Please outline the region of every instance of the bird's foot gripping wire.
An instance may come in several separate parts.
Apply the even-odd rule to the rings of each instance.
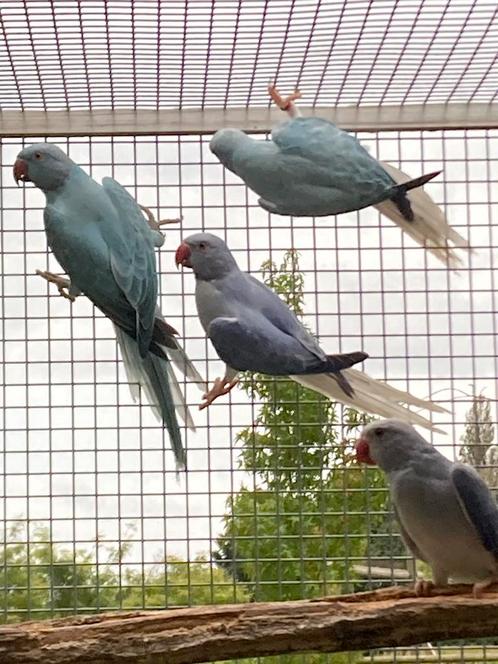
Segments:
[[[211,389],[203,395],[203,401],[199,407],[199,411],[207,407],[220,396],[227,394],[236,386],[239,381],[238,379],[228,380],[225,378],[221,379],[217,378],[214,383]]]
[[[57,287],[59,294],[63,297],[73,302],[74,302],[79,292],[77,289],[72,289],[70,280],[66,278],[47,271],[36,270],[36,274],[44,278],[47,282],[55,284]]]
[[[431,580],[420,579],[416,581],[414,588],[415,594],[419,597],[429,597],[434,587],[434,584]]]
[[[271,98],[280,109],[288,113],[292,117],[298,117],[300,114],[296,106],[293,102],[296,100],[301,98],[301,93],[297,90],[296,90],[285,98],[281,96],[273,82],[270,82],[268,86],[268,92]]]
[[[154,230],[159,230],[161,226],[176,223],[180,223],[182,219],[181,217],[177,218],[169,219],[165,219],[157,221],[149,208],[145,206],[139,204],[140,209],[145,213],[149,226]]]

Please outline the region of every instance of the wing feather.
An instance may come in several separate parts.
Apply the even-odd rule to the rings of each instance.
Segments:
[[[498,507],[489,488],[484,481],[473,468],[457,463],[451,473],[451,478],[463,511],[475,529],[484,547],[498,558]]]
[[[118,182],[111,178],[103,178],[102,185],[118,215],[119,221],[115,226],[108,223],[103,229],[103,234],[111,252],[111,267],[114,278],[136,313],[136,336],[141,356],[145,356],[149,349],[153,334],[158,289],[153,237],[138,205],[131,195]]]
[[[326,361],[327,357],[326,353],[322,350],[315,338],[304,326],[291,309],[284,303],[280,297],[265,284],[248,274],[248,280],[255,294],[254,307],[259,309],[265,318],[279,330],[295,338],[302,346],[306,350],[322,361]]]
[[[373,172],[384,180],[386,187],[395,182],[392,178],[369,153],[354,136],[342,130],[329,121],[322,118],[312,117],[300,117],[281,124],[274,128],[271,135],[273,141],[280,149],[283,154],[304,157],[316,166],[320,166],[326,169],[336,178],[344,173],[355,177],[355,183],[363,181],[367,184],[371,181]]]

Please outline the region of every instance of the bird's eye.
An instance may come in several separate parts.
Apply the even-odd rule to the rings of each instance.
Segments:
[[[205,242],[200,242],[199,244],[199,248],[202,250],[206,249],[207,246]]]
[[[36,152],[35,154],[35,158],[38,160],[41,160],[42,158],[42,154],[40,152]]]
[[[381,428],[377,428],[376,430],[375,428],[375,433],[376,437],[380,438],[383,437],[384,433],[384,430]]]

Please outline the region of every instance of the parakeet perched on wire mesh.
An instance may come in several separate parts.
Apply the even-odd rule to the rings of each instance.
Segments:
[[[394,166],[374,159],[354,136],[342,130],[327,120],[316,117],[301,117],[294,101],[300,94],[295,93],[284,100],[273,86],[268,89],[279,107],[291,114],[291,119],[273,128],[270,141],[257,140],[237,129],[222,129],[216,132],[210,143],[210,149],[226,167],[240,177],[248,187],[260,196],[259,203],[264,209],[274,214],[300,216],[318,216],[335,215],[373,206],[397,224],[417,242],[446,264],[455,267],[461,260],[448,243],[460,248],[468,248],[468,242],[449,226],[442,211],[420,187],[440,173],[435,172],[412,179]]]
[[[486,483],[472,467],[459,463],[453,463],[420,436],[413,427],[398,419],[370,423],[363,431],[356,445],[357,458],[359,462],[378,465],[386,474],[390,485],[392,501],[405,543],[415,557],[431,565],[434,585],[447,585],[449,578],[474,583],[474,594],[477,598],[485,588],[498,581],[498,507]],[[416,591],[420,594],[429,594],[433,583],[424,580],[416,583]]]
[[[205,396],[204,407],[234,387],[238,371],[250,370],[273,375],[288,375],[297,382],[330,398],[360,410],[388,417],[396,416],[432,429],[432,423],[420,414],[411,411],[402,404],[412,405],[435,411],[445,411],[433,402],[421,400],[349,367],[368,358],[366,353],[359,351],[341,354],[327,355],[284,302],[267,286],[239,269],[228,247],[221,238],[206,232],[187,237],[177,249],[176,264],[194,269],[196,280],[196,299],[198,314],[202,325],[220,357],[227,365],[224,378],[216,380],[214,386]]]
[[[54,144],[41,143],[30,146],[20,152],[14,166],[14,176],[17,182],[33,182],[46,196],[44,223],[49,246],[71,280],[46,272],[39,272],[45,279],[56,284],[61,294],[72,300],[82,292],[113,322],[133,396],[138,397],[137,383],[142,386],[152,407],[167,428],[178,467],[185,467],[185,455],[177,415],[193,430],[194,425],[170,361],[203,389],[204,382],[176,339],[176,332],[164,319],[157,305],[158,287],[154,248],[162,244],[161,233],[151,222],[147,223],[137,203],[119,183],[110,178],[104,178],[102,184],[97,183]]]

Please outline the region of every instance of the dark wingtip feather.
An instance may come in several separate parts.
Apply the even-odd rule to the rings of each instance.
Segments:
[[[340,387],[348,397],[353,398],[355,394],[354,390],[344,375],[340,374],[342,369],[346,369],[357,363],[361,362],[368,358],[368,354],[362,351],[353,352],[342,354],[328,355],[329,365],[329,371],[331,371],[331,377],[337,382]]]
[[[477,533],[484,547],[498,558],[498,508],[495,500],[489,488],[481,477],[474,470],[458,463],[451,471],[451,477],[461,505]]]
[[[408,221],[414,221],[414,214],[409,200],[406,195],[409,190],[420,187],[439,175],[443,171],[436,171],[396,185],[393,188],[393,193],[390,198],[396,205],[403,216]]]
[[[412,189],[417,188],[424,185],[429,181],[438,176],[442,171],[436,171],[418,177],[402,183],[397,185],[397,187],[405,191],[408,191]]]
[[[361,350],[356,352],[328,355],[329,365],[328,370],[333,372],[350,367],[353,365],[363,361],[369,357],[369,355]]]
[[[347,354],[351,359],[352,360],[352,364],[355,364],[364,361],[364,360],[369,358],[369,354],[362,351],[356,351],[358,352],[354,352]]]
[[[354,390],[350,384],[344,376],[339,372],[332,374],[332,376],[347,396],[353,398],[355,394]]]

